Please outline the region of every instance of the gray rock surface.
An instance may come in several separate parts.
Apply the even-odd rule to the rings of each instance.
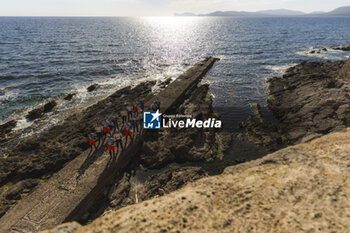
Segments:
[[[133,89],[127,87],[116,92],[104,100],[88,108],[79,114],[71,116],[62,123],[49,129],[41,134],[27,138],[14,140],[8,148],[6,152],[8,156],[4,157],[0,157],[0,193],[4,193],[7,188],[17,184],[18,181],[25,181],[35,179],[45,179],[62,168],[64,164],[74,159],[89,147],[87,140],[87,133],[89,132],[106,117],[110,117],[124,107],[124,102],[129,101],[133,101],[141,97],[146,98],[151,92],[151,88],[155,82],[147,82],[139,85]],[[17,201],[17,197],[22,194],[18,192],[11,198],[9,195],[7,198],[0,195],[0,217]],[[47,105],[46,109],[49,110],[56,104],[52,103]],[[44,113],[44,108],[40,108],[40,112]],[[107,104],[114,101],[114,105]],[[29,188],[33,189],[35,185]]]
[[[289,145],[307,141],[328,133],[344,129],[350,125],[350,106],[349,102],[350,98],[350,84],[337,77],[345,62],[323,62],[319,63],[305,62],[289,69],[282,78],[273,78],[269,80],[270,97],[268,100],[268,106],[274,114],[280,121],[280,126],[284,143]]]
[[[11,133],[12,129],[14,129],[16,127],[17,123],[15,120],[10,120],[12,121],[7,122],[4,124],[0,125],[0,143],[6,140],[8,134],[9,135]]]
[[[153,132],[146,132],[144,136],[144,141],[142,149],[141,162],[143,165],[149,168],[159,168],[170,162],[201,161],[216,158],[218,147],[216,140],[217,131],[213,129],[200,129],[194,128],[182,129],[178,128],[164,129]],[[188,92],[188,95],[180,106],[174,110],[174,114],[179,114],[190,115],[194,118],[204,120],[213,117],[212,101],[208,94],[209,85],[201,85]]]

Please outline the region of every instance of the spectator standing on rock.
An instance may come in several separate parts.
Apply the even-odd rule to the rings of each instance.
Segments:
[[[142,131],[143,123],[143,111],[141,110],[140,109],[138,117],[139,131],[141,132]]]
[[[126,108],[128,115],[128,121],[130,121],[132,117],[133,107],[131,104],[128,104],[126,107]]]
[[[131,129],[132,131],[132,126],[130,122],[129,122],[124,126],[125,132],[126,142],[127,144],[127,139],[129,135],[131,142],[133,138],[132,139],[132,134]]]
[[[116,113],[112,118],[113,126],[114,126],[114,130],[115,130],[119,129],[118,122],[119,117]]]
[[[107,147],[109,152],[111,156],[111,157],[115,156],[115,141],[109,134],[107,137]]]
[[[134,115],[138,115],[138,114],[139,106],[138,108],[139,103],[138,102],[134,102],[133,105],[133,107]]]
[[[127,116],[128,114],[126,110],[122,110],[120,113],[120,116],[121,114],[123,124],[125,124],[127,120]]]
[[[138,132],[139,131],[138,128],[138,116],[134,113],[133,117],[131,123],[132,121],[132,124],[134,132]]]
[[[161,111],[160,110],[160,105],[161,103],[158,97],[157,97],[155,101],[154,101],[157,107],[157,110]]]
[[[102,122],[102,124],[104,128],[104,133],[106,134],[107,133],[111,134],[109,121],[106,119]]]
[[[90,148],[92,152],[93,146],[94,146],[96,150],[97,148],[95,140],[95,133],[92,132],[88,134]]]
[[[157,105],[155,102],[156,101],[154,101],[151,107],[153,109],[151,110],[155,112],[156,111],[157,111],[158,106]]]
[[[104,134],[103,130],[103,126],[102,125],[100,126],[95,127],[96,134],[98,142],[98,147],[102,141]]]
[[[144,110],[144,100],[145,99],[141,98],[139,99],[140,107],[142,110],[143,112]]]
[[[116,144],[117,149],[118,151],[120,146],[120,151],[124,150],[123,149],[122,140],[122,136],[121,132],[117,129],[114,136]]]

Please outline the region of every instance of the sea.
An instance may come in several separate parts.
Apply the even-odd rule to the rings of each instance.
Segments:
[[[221,17],[147,17],[141,18],[101,17],[0,17],[0,125],[15,118],[18,122],[16,130],[23,131],[22,135],[36,133],[60,122],[73,113],[78,112],[104,98],[119,89],[129,85],[135,85],[147,80],[155,80],[161,82],[169,78],[173,80],[192,65],[207,56],[214,56],[220,59],[201,82],[210,84],[210,92],[213,97],[215,111],[219,113],[226,129],[234,132],[238,130],[238,124],[254,112],[253,103],[261,104],[265,117],[272,117],[266,106],[266,79],[276,76],[281,76],[286,69],[303,61],[345,60],[350,56],[350,52],[338,51],[329,49],[318,54],[307,53],[313,49],[333,46],[350,45],[350,17],[275,17],[253,18]],[[51,100],[59,101],[56,110],[38,121],[30,122],[25,119],[25,115],[34,108]],[[86,87],[98,82],[99,88],[94,92],[88,93]],[[77,93],[72,101],[66,101],[61,98],[70,93]]]

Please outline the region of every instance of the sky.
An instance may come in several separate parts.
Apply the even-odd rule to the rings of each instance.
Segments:
[[[297,10],[306,12],[319,11],[330,11],[338,7],[350,5],[350,0],[257,0],[0,0],[0,16],[171,16],[175,13],[191,12],[196,13],[208,13],[219,10],[226,11],[230,10],[237,11],[255,11],[271,9],[279,9],[284,8],[292,10]]]

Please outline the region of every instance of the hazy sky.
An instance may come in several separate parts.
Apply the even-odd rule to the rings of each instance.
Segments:
[[[38,15],[43,16],[155,16],[172,15],[176,12],[184,12],[207,13],[218,10],[253,11],[269,9],[276,9],[285,8],[293,10],[300,10],[305,12],[318,11],[329,11],[338,7],[343,6],[350,5],[350,0],[0,0],[0,15],[5,16],[34,16]]]

